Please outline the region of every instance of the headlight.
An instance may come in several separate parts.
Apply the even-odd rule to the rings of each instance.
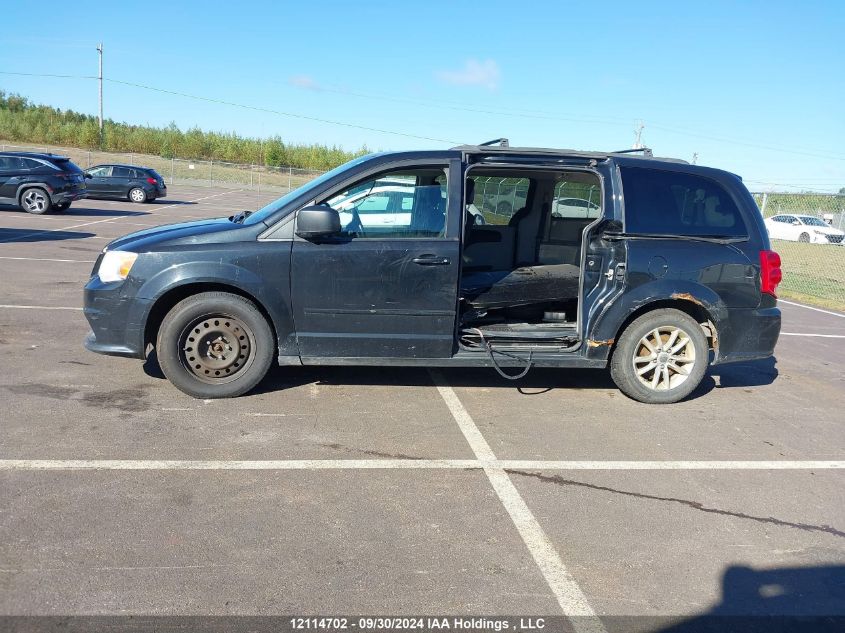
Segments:
[[[104,255],[98,270],[98,275],[101,281],[106,283],[108,282],[121,281],[126,279],[138,255],[136,252],[117,251],[107,251]]]

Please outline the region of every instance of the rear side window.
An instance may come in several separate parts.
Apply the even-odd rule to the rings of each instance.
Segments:
[[[0,170],[5,171],[16,171],[24,169],[28,169],[28,167],[24,166],[21,158],[14,156],[0,156]]]
[[[740,237],[748,234],[741,214],[728,192],[714,180],[684,173],[643,168],[623,167],[621,171],[625,204],[625,229],[627,233],[644,234],[684,235],[710,237]]]
[[[129,168],[115,166],[112,173],[112,177],[129,178],[134,177],[134,170],[130,170]]]

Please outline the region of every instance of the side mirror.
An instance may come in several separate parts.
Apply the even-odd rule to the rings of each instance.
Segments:
[[[84,172],[84,178],[87,179],[92,179],[93,177],[93,175],[87,172]]]
[[[338,211],[328,206],[322,205],[316,205],[303,208],[297,214],[296,235],[302,238],[310,240],[338,235],[341,231],[340,217]]]
[[[802,223],[798,220],[793,220],[792,223],[792,225],[796,226],[800,226],[801,224]]]

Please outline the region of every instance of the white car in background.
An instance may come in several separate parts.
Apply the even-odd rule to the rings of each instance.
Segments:
[[[552,207],[552,216],[559,218],[598,218],[600,211],[600,207],[595,203],[585,199],[566,197],[554,199]]]
[[[764,223],[771,239],[776,239],[821,244],[842,244],[845,237],[845,232],[830,226],[820,218],[814,216],[791,214],[780,214],[765,219]]]

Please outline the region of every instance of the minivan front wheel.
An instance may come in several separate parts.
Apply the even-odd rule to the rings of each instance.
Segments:
[[[165,317],[158,332],[156,350],[159,363],[164,374],[178,389],[196,398],[223,398],[239,396],[251,390],[263,379],[270,367],[276,347],[272,331],[266,319],[252,302],[240,296],[222,292],[208,292],[192,296],[178,303]]]
[[[136,188],[129,190],[129,198],[132,202],[137,203],[144,203],[147,199],[147,195],[145,191],[141,188]]]
[[[676,402],[686,397],[698,386],[704,375],[709,361],[709,349],[707,339],[700,325],[689,314],[673,309],[659,309],[645,314],[634,320],[623,332],[613,353],[610,366],[613,380],[623,393],[640,402],[659,404]]]

